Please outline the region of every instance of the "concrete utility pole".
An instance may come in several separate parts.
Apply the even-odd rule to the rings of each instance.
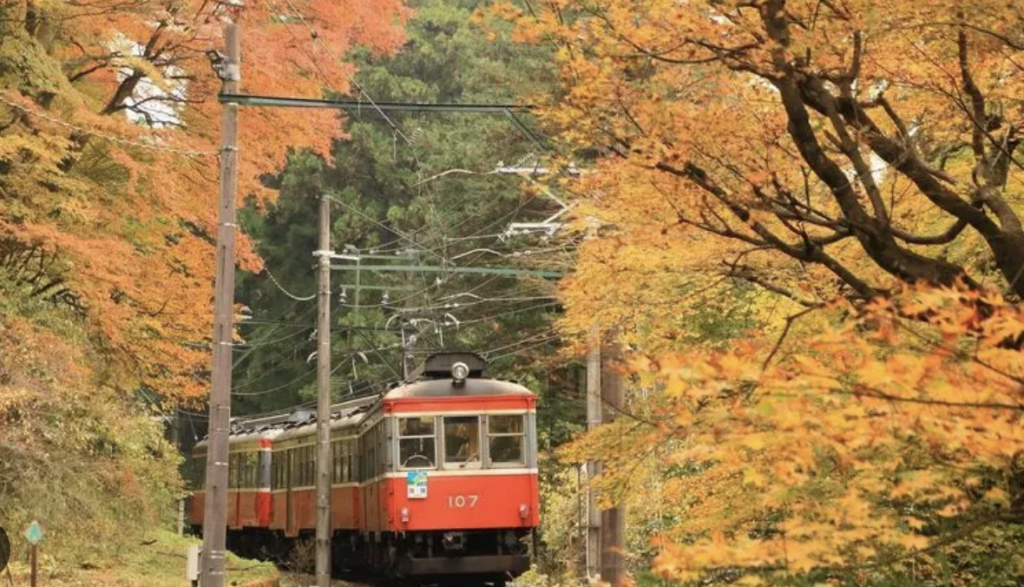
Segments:
[[[330,434],[331,384],[330,266],[331,262],[330,221],[330,199],[324,194],[320,199],[319,218],[319,248],[317,252],[318,268],[318,326],[317,379],[318,400],[317,409],[317,445],[316,458],[317,480],[316,536],[316,575],[318,587],[330,587],[331,573],[331,467],[332,462]]]
[[[588,578],[596,578],[600,572],[601,546],[601,516],[597,506],[597,493],[592,484],[594,479],[600,472],[600,462],[589,460],[586,466],[588,484],[587,497],[586,573]],[[601,424],[602,415],[601,408],[602,377],[601,362],[601,339],[598,327],[594,325],[589,336],[589,346],[586,364],[587,430],[591,431]]]
[[[212,386],[209,403],[208,449],[206,471],[201,580],[203,587],[224,587],[226,542],[230,411],[231,407],[233,311],[234,292],[237,165],[238,104],[226,101],[222,111],[222,146],[220,156],[220,185],[219,218],[216,254],[215,305],[215,324],[213,334]],[[240,32],[237,24],[229,23],[224,30],[227,56],[217,71],[222,81],[221,94],[232,95],[238,94],[240,77]]]
[[[600,574],[602,581],[609,583],[613,587],[621,587],[625,578],[624,553],[625,507],[623,503],[600,512],[601,543]],[[600,385],[603,404],[603,422],[608,423],[616,419],[623,406],[623,386],[618,364],[621,360],[622,353],[620,344],[613,339],[605,349],[602,356]]]
[[[183,454],[181,443],[180,431],[181,423],[181,407],[175,406],[174,417],[172,429],[172,442],[176,450],[179,455]],[[183,496],[177,503],[177,510],[176,531],[179,536],[184,535],[185,505],[185,500]]]

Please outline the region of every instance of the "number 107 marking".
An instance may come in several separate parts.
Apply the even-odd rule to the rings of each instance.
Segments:
[[[456,495],[448,495],[448,508],[474,508],[479,498],[479,495],[463,495],[460,494]]]

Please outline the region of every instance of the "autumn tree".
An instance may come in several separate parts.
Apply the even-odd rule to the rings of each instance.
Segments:
[[[558,45],[566,88],[550,118],[576,146],[603,150],[593,181],[580,190],[595,194],[612,185],[600,207],[619,217],[638,205],[654,211],[660,229],[674,233],[697,232],[733,253],[722,271],[806,301],[808,297],[792,287],[817,267],[814,288],[828,282],[851,296],[869,297],[898,280],[950,284],[959,278],[973,284],[998,277],[1011,292],[1024,293],[1024,239],[1018,207],[1022,168],[1019,156],[1022,27],[1020,8],[999,3],[964,6],[948,2],[878,4],[871,2],[779,2],[618,3],[556,2],[531,17],[524,13],[523,38]]]
[[[208,58],[222,48],[221,27],[235,1],[0,1],[0,504],[0,517],[10,529],[46,512],[55,537],[50,554],[80,564],[83,556],[137,542],[138,533],[161,518],[169,501],[180,496],[180,480],[173,475],[178,455],[161,437],[175,405],[199,406],[208,387],[217,179],[219,78]],[[402,43],[405,10],[400,2],[280,2],[251,2],[238,14],[244,33],[242,87],[245,92],[319,97],[327,86],[347,92],[353,66],[340,56],[357,43],[371,52],[390,52]],[[326,150],[339,131],[334,114],[260,111],[241,114],[241,194],[263,204],[276,197],[260,178],[279,170],[290,147]],[[259,267],[260,261],[243,234],[237,251],[244,267]]]
[[[675,522],[659,531],[657,569],[674,580],[867,583],[895,578],[959,581],[981,580],[963,553],[982,532],[994,531],[1015,545],[1020,495],[1020,297],[1024,292],[1024,242],[1021,229],[1022,164],[1019,153],[1024,15],[1015,4],[790,1],[634,2],[559,1],[497,6],[496,13],[518,23],[522,42],[555,46],[564,88],[545,100],[544,116],[561,142],[563,162],[586,166],[583,176],[561,182],[576,198],[579,228],[591,234],[561,292],[568,309],[562,329],[583,347],[592,326],[617,327],[634,352],[624,371],[635,378],[629,413],[615,428],[584,439],[570,458],[607,458],[607,486],[628,487],[638,461],[659,457]],[[738,307],[749,309],[748,323],[724,345],[695,336],[700,313],[727,315]]]
[[[391,1],[370,4],[261,2],[239,11],[222,2],[92,2],[10,3],[4,4],[2,61],[27,65],[4,69],[3,92],[7,122],[3,128],[0,222],[9,251],[4,259],[16,267],[39,265],[29,276],[40,288],[33,294],[72,303],[95,327],[117,368],[111,371],[124,389],[141,383],[162,395],[196,398],[205,387],[211,314],[209,308],[215,213],[219,77],[208,58],[220,47],[224,18],[240,18],[244,31],[242,85],[247,92],[319,97],[325,87],[347,90],[352,67],[340,60],[340,52],[359,42],[372,52],[391,51],[402,41],[403,6]],[[266,202],[275,195],[259,179],[283,165],[287,148],[304,146],[325,151],[337,132],[336,116],[328,112],[245,111],[240,142],[242,193]],[[243,234],[238,250],[244,266],[257,267],[260,263]]]

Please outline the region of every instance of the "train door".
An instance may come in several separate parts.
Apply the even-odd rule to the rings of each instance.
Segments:
[[[295,463],[296,455],[296,449],[286,451],[287,456],[286,465],[286,491],[285,495],[286,509],[286,514],[285,535],[290,537],[298,535],[296,520],[293,485],[295,481],[296,471]]]

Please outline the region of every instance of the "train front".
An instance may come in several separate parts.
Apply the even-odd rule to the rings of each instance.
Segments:
[[[525,572],[530,566],[530,544],[539,520],[535,395],[516,383],[482,378],[484,361],[472,354],[444,354],[427,359],[424,378],[391,390],[383,399],[381,417],[389,420],[394,461],[387,477],[382,521],[396,540],[389,554],[401,576],[444,575],[484,575],[499,583]]]

